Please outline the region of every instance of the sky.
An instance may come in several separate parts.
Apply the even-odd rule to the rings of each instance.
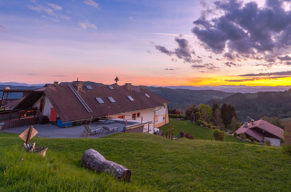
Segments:
[[[114,82],[115,76],[119,77],[121,83],[129,82],[140,85],[158,85],[162,86],[179,85],[206,86],[231,85],[266,86],[291,85],[291,0],[275,0],[246,1],[232,0],[213,1],[199,0],[53,0],[0,0],[0,48],[1,82],[48,83],[55,81],[73,81],[77,79],[84,81],[92,81],[109,84]]]

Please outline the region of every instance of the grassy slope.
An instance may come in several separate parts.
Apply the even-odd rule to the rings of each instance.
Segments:
[[[49,147],[47,157],[43,158],[35,154],[25,153],[21,146],[22,142],[16,136],[0,133],[0,191],[107,191],[206,191],[288,191],[291,187],[291,157],[281,152],[281,148],[260,146],[235,142],[220,142],[209,140],[188,140],[184,139],[173,141],[158,136],[143,134],[121,134],[99,139],[54,139],[36,138],[37,145],[45,145]],[[132,180],[128,185],[114,179],[110,176],[97,174],[83,168],[80,160],[83,152],[89,148],[95,148],[107,158],[124,165],[132,170]]]
[[[170,128],[174,128],[174,135],[178,135],[183,129],[184,133],[188,133],[192,135],[194,138],[195,139],[214,140],[213,138],[213,134],[214,130],[212,129],[204,128],[190,122],[191,121],[186,120],[182,120],[170,119],[170,123],[165,126],[161,127],[160,129],[164,131],[164,132],[170,129]],[[239,141],[239,140],[233,137],[226,134],[225,135],[225,140],[228,141]]]

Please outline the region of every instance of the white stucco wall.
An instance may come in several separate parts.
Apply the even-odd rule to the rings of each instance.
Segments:
[[[33,107],[38,108],[36,109],[40,109],[40,102],[42,99],[43,98],[45,99],[45,103],[44,108],[42,115],[45,116],[51,117],[50,116],[51,108],[53,108],[52,104],[51,103],[47,97],[46,96],[42,96],[36,103],[34,103]]]
[[[265,143],[268,139],[270,142],[271,146],[281,146],[281,140],[276,138],[274,138],[264,137],[264,141]]]
[[[127,112],[109,116],[109,118],[114,119],[118,118],[120,116],[124,116],[126,120],[132,120],[132,114],[140,112],[140,117],[137,117],[136,120],[141,122],[142,119],[144,121],[142,122],[147,122],[151,121],[152,122],[149,127],[150,128],[150,132],[153,133],[154,127],[156,128],[161,125],[167,123],[166,120],[167,120],[166,117],[168,115],[168,111],[166,103],[164,106],[163,106],[152,108],[142,110],[134,111]],[[149,126],[145,125],[144,130],[144,132],[148,132],[148,127]],[[157,116],[158,120],[159,121],[155,122],[155,116]]]

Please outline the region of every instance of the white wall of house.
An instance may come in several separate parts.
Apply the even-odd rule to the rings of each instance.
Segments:
[[[127,120],[133,120],[132,118],[132,114],[136,113],[134,114],[140,113],[140,117],[138,117],[134,120],[145,122],[152,122],[149,124],[149,130],[152,134],[154,130],[154,128],[157,128],[167,123],[168,123],[168,109],[166,104],[163,106],[140,110],[127,112],[109,116],[110,119],[115,119],[121,117],[119,116],[124,116],[124,119]],[[144,132],[148,132],[148,126],[146,125],[145,124],[144,131]]]
[[[268,139],[270,142],[271,146],[281,146],[281,140],[276,138],[274,138],[264,137],[264,141],[265,143]]]
[[[53,106],[50,101],[46,96],[42,96],[36,103],[34,103],[33,107],[38,108],[36,109],[40,109],[40,103],[43,97],[45,99],[45,103],[42,115],[45,116],[46,116],[50,117],[51,109],[52,107],[53,109]]]

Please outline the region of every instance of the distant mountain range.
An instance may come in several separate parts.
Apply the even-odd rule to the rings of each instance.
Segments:
[[[242,85],[238,86],[226,85],[222,85],[224,86],[168,86],[168,88],[175,89],[179,89],[198,90],[213,90],[226,92],[233,93],[248,93],[267,92],[278,92],[285,91],[289,89],[291,89],[291,86],[249,86]]]
[[[169,107],[171,108],[175,108],[179,109],[184,110],[189,106],[193,104],[197,105],[203,103],[207,103],[211,101],[212,100],[221,100],[225,98],[234,94],[235,93],[229,93],[220,91],[212,90],[198,90],[178,89],[172,89],[164,87],[144,87],[146,88],[154,93],[155,93],[169,100]]]

